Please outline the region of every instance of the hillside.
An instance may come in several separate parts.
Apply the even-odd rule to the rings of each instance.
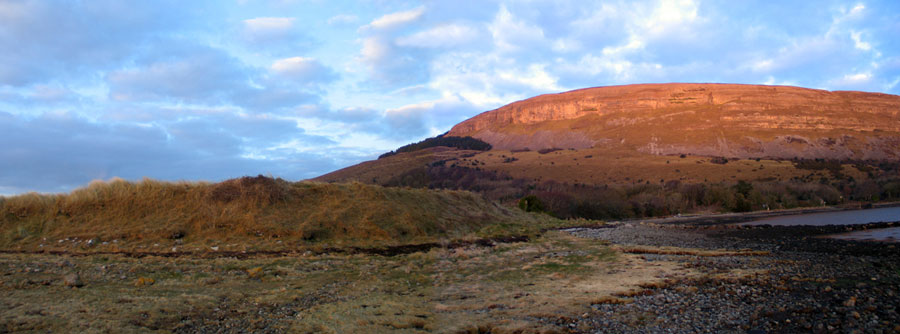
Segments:
[[[381,185],[470,190],[509,204],[531,193],[545,201],[550,212],[560,217],[615,218],[638,217],[700,211],[742,211],[900,198],[900,96],[855,92],[832,92],[794,87],[716,84],[652,84],[592,88],[531,98],[480,114],[453,127],[445,137],[474,137],[492,148],[487,151],[471,151],[442,147],[392,154],[314,178],[322,182],[356,181]],[[752,190],[737,186],[744,181]]]
[[[372,247],[496,236],[534,231],[548,223],[550,219],[502,207],[470,192],[388,188],[357,183],[348,184],[294,183],[260,176],[228,180],[220,183],[167,183],[150,180],[134,183],[121,180],[97,182],[68,194],[52,195],[28,194],[0,199],[0,249],[48,250],[73,248],[88,251],[142,250],[153,251],[222,249],[227,250],[261,250],[300,249],[307,247]]]
[[[677,155],[681,154],[746,158],[866,159],[895,160],[900,156],[900,96],[875,93],[818,90],[795,87],[724,84],[645,84],[591,88],[556,94],[544,95],[520,101],[480,114],[453,127],[448,136],[472,136],[503,150],[559,148],[621,148],[657,155]]]

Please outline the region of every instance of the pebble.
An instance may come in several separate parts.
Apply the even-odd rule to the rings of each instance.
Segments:
[[[84,286],[84,282],[83,282],[80,277],[81,276],[76,273],[72,273],[65,275],[63,278],[63,282],[64,286],[69,287],[79,288]]]
[[[580,237],[600,239],[622,245],[667,246],[691,248],[769,251],[771,256],[706,256],[641,254],[646,261],[674,261],[702,274],[699,278],[673,278],[676,282],[645,295],[634,296],[629,304],[594,304],[591,316],[581,320],[581,328],[594,328],[587,333],[737,333],[802,332],[887,333],[900,330],[900,316],[893,301],[900,285],[900,273],[895,266],[874,265],[878,263],[900,263],[900,253],[896,249],[814,238],[803,239],[803,233],[783,229],[768,231],[763,228],[745,229],[700,229],[677,227],[634,225],[628,228],[574,229],[567,232]],[[762,273],[751,277],[724,280],[711,278],[733,270],[757,270]],[[638,321],[635,315],[645,315],[647,319]]]

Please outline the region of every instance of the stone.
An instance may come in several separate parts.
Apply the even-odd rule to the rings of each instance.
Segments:
[[[83,282],[80,277],[81,276],[76,273],[72,273],[65,275],[63,278],[63,282],[64,286],[69,287],[79,288],[83,286],[84,286],[84,282]]]
[[[257,279],[261,277],[263,273],[263,271],[261,267],[256,267],[247,270],[248,276],[249,278],[253,279]]]
[[[134,284],[136,287],[149,286],[155,284],[155,280],[153,278],[139,277]]]

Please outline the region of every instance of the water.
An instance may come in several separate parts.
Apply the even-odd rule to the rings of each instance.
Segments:
[[[830,235],[828,237],[837,239],[867,241],[877,241],[900,242],[900,227],[891,227],[891,228],[863,230],[840,234]]]
[[[900,221],[900,207],[883,208],[845,211],[825,212],[807,214],[780,216],[767,218],[740,224],[743,225],[761,225],[765,224],[782,226],[805,225],[812,225],[816,226],[827,225],[848,225],[863,224],[877,222]]]
[[[828,212],[772,217],[744,223],[741,225],[760,225],[764,224],[785,226],[798,225],[851,225],[877,222],[900,221],[900,207],[883,208],[845,211]],[[900,228],[872,229],[832,235],[828,237],[849,240],[862,240],[881,241],[900,242]]]

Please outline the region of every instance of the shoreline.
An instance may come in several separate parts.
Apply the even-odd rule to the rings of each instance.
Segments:
[[[593,313],[583,321],[593,330],[588,333],[688,333],[705,332],[728,333],[900,333],[900,316],[896,302],[900,296],[900,247],[893,243],[833,239],[816,237],[858,227],[849,225],[810,226],[646,224],[621,224],[613,228],[595,229],[573,229],[566,231],[580,237],[607,241],[616,246],[632,249],[648,261],[672,261],[702,273],[700,277],[673,275],[663,284],[636,292],[619,295],[620,300],[592,305]],[[870,227],[900,227],[900,222],[866,224]],[[703,256],[703,252],[718,252],[721,256]]]
[[[664,224],[675,225],[681,224],[702,226],[707,225],[723,225],[739,223],[773,217],[808,214],[826,212],[835,212],[900,207],[900,202],[884,202],[882,203],[866,203],[871,205],[871,207],[863,207],[862,203],[851,203],[833,206],[815,207],[808,207],[766,211],[738,212],[699,214],[651,218],[639,218],[611,221],[606,223],[614,225],[634,223]]]

